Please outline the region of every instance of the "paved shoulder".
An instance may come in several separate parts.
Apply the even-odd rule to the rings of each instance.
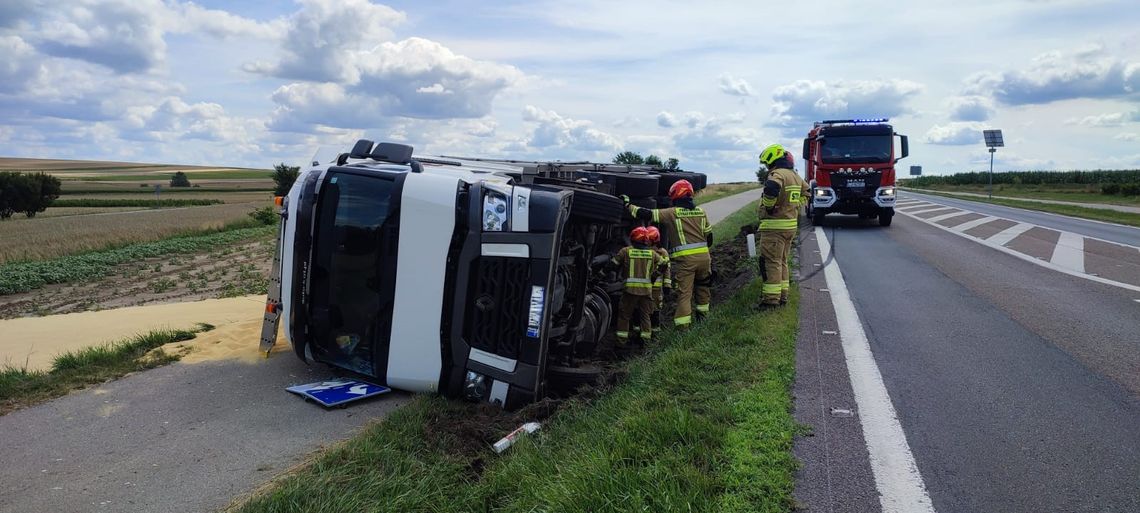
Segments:
[[[705,211],[710,223],[715,224],[752,202],[760,199],[762,193],[762,189],[754,189],[699,205]]]

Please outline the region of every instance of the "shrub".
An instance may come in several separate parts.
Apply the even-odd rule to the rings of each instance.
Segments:
[[[191,187],[191,183],[186,173],[182,171],[177,171],[173,176],[170,181],[170,187]]]
[[[1101,193],[1107,195],[1112,195],[1119,194],[1121,188],[1119,184],[1104,184],[1101,188]]]
[[[43,211],[59,197],[61,188],[60,179],[42,172],[34,173],[2,172],[0,176],[0,218],[7,218],[17,212],[22,212],[30,218]]]
[[[275,183],[274,196],[283,196],[287,194],[295,181],[298,177],[300,168],[296,166],[289,166],[283,163],[274,166],[274,171],[271,177]]]
[[[274,207],[261,207],[249,213],[249,217],[263,225],[271,225],[276,224],[280,217],[277,211]]]
[[[1136,196],[1140,195],[1140,183],[1134,183],[1130,184],[1125,184],[1120,186],[1120,194],[1126,196]]]

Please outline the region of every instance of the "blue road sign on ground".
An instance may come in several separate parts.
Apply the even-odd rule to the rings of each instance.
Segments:
[[[312,399],[326,407],[331,407],[362,399],[389,392],[390,388],[360,381],[350,380],[334,380],[287,387],[287,391]]]

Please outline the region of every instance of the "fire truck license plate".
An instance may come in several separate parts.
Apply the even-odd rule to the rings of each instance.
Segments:
[[[864,188],[865,184],[864,180],[860,179],[856,180],[847,180],[847,186],[851,188]]]

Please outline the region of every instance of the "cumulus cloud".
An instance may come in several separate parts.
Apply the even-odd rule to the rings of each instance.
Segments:
[[[748,82],[741,78],[736,78],[729,74],[722,74],[719,78],[719,86],[722,93],[732,96],[748,97],[752,95],[752,89]]]
[[[800,131],[812,122],[827,118],[841,117],[848,118],[892,117],[908,112],[907,102],[923,90],[923,85],[909,80],[890,79],[886,80],[854,80],[833,82],[802,80],[778,87],[773,92],[773,103],[769,125],[788,128],[794,131]]]
[[[1078,98],[1112,98],[1140,96],[1140,62],[1126,60],[1110,54],[1102,47],[1095,46],[1068,53],[1053,51],[1038,55],[1026,69],[979,73],[968,78],[965,90],[967,94],[990,96],[1005,105],[1045,104],[1056,101]]]
[[[247,71],[288,79],[324,82],[355,83],[359,81],[363,62],[371,57],[371,49],[392,39],[392,28],[406,21],[406,15],[387,6],[373,3],[367,0],[301,0],[301,9],[286,22],[285,36],[282,40],[282,55],[276,63],[256,62],[245,65]]]
[[[497,95],[523,78],[523,74],[514,67],[490,62],[478,61],[456,54],[438,43],[420,38],[411,38],[395,43],[383,43],[367,53],[366,58],[353,63],[355,80],[348,83],[295,83],[280,87],[271,97],[277,105],[271,125],[274,130],[309,131],[318,125],[346,128],[366,128],[380,126],[383,118],[393,116],[430,119],[459,118],[478,118],[490,114],[493,100]]]
[[[1136,113],[1127,113],[1120,112],[1116,113],[1111,113],[1088,116],[1081,118],[1070,118],[1064,122],[1068,125],[1074,125],[1098,127],[1118,127],[1125,123],[1132,121],[1140,120],[1140,112]]]
[[[986,97],[974,95],[954,97],[949,102],[951,113],[950,118],[957,121],[986,121],[993,115],[995,111],[992,100]]]
[[[128,114],[123,123],[122,137],[127,139],[165,141],[172,141],[180,139],[193,139],[220,142],[237,142],[248,138],[251,121],[242,120],[228,116],[224,108],[217,103],[201,102],[190,104],[178,97],[167,97],[156,105],[135,106],[128,110]]]
[[[745,118],[744,113],[736,113],[720,116],[707,116],[699,112],[690,112],[686,114],[685,124],[689,129],[674,136],[674,144],[680,149],[688,152],[733,151],[754,149],[759,147],[759,134],[752,130],[735,126],[742,123]]]
[[[40,70],[36,53],[33,47],[18,36],[10,35],[0,35],[0,55],[5,56],[0,62],[0,93],[17,93],[23,91],[27,83],[36,78]]]
[[[657,125],[661,127],[668,128],[677,127],[678,121],[674,115],[667,111],[662,111],[657,114],[656,121]]]
[[[986,127],[984,124],[975,122],[953,122],[946,125],[935,125],[928,130],[925,136],[925,142],[932,144],[943,145],[965,145],[978,144],[983,141],[982,132]]]
[[[1134,133],[1129,133],[1120,133],[1113,137],[1114,140],[1124,141],[1128,141],[1128,142],[1140,140],[1140,134]]]
[[[522,117],[525,122],[537,123],[526,144],[531,147],[538,148],[565,148],[586,151],[611,151],[618,150],[621,146],[618,140],[610,134],[594,128],[592,122],[584,120],[577,120],[562,116],[554,111],[546,111],[528,104],[523,111]]]

